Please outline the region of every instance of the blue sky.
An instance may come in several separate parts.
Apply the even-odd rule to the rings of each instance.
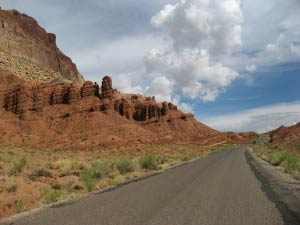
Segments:
[[[136,92],[148,95],[156,95],[157,99],[175,102],[183,111],[193,111],[200,121],[221,130],[265,132],[281,125],[291,125],[300,121],[300,101],[299,97],[300,75],[300,3],[296,0],[283,1],[279,0],[187,0],[183,1],[179,0],[111,0],[107,1],[91,0],[82,1],[76,0],[0,0],[0,6],[6,9],[16,9],[34,17],[49,32],[56,33],[59,48],[73,59],[86,79],[100,82],[103,75],[108,74],[112,76],[116,87],[124,92]]]

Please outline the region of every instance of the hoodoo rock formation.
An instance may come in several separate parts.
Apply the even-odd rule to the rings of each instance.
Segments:
[[[95,97],[99,102],[95,105],[91,105],[91,112],[99,111],[104,112],[110,109],[114,109],[121,116],[138,121],[142,121],[146,122],[152,119],[158,120],[163,116],[168,116],[171,111],[175,111],[179,114],[179,118],[188,118],[184,113],[178,111],[176,106],[171,103],[165,102],[161,103],[157,103],[153,97],[145,97],[136,95],[122,94],[112,88],[112,80],[108,75],[103,78],[101,89],[98,84],[90,81],[87,81],[81,86],[70,83],[57,84],[51,83],[37,85],[31,84],[11,75],[2,75],[0,78],[1,83],[11,84],[9,85],[3,86],[0,93],[2,97],[1,99],[1,103],[4,109],[17,115],[22,119],[25,119],[24,115],[30,113],[41,112],[46,107],[50,105],[61,104],[69,105],[73,103],[77,103],[84,98],[89,97]]]
[[[96,83],[87,81],[80,85],[72,83],[54,82],[42,84],[34,84],[9,73],[8,75],[0,75],[0,129],[0,142],[5,145],[16,144],[22,145],[55,147],[68,146],[68,148],[86,148],[86,145],[97,148],[107,144],[112,145],[155,142],[179,142],[194,141],[204,143],[243,143],[255,137],[253,133],[242,134],[218,132],[198,122],[193,115],[181,112],[174,104],[166,102],[160,103],[156,102],[155,97],[145,97],[141,95],[120,93],[113,88],[111,78],[105,75],[101,87]],[[83,138],[91,142],[80,143]]]
[[[112,80],[109,76],[105,76],[103,79],[101,89],[101,94],[103,98],[108,98],[113,96],[114,92],[113,88],[112,87]]]
[[[56,38],[55,34],[47,33],[44,29],[40,27],[36,20],[15,10],[0,10],[0,73],[9,71],[25,79],[39,83],[48,82],[56,78],[62,77],[74,82],[83,83],[83,78],[70,58],[63,54],[56,45]]]

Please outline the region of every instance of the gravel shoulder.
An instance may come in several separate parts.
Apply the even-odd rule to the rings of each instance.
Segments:
[[[255,154],[249,146],[246,152],[246,156],[249,164],[250,164],[252,169],[256,176],[261,182],[270,187],[271,192],[267,192],[269,198],[272,198],[272,201],[275,201],[278,206],[283,213],[286,209],[296,216],[300,222],[300,181],[295,179],[290,175],[282,171],[263,160],[257,156]]]

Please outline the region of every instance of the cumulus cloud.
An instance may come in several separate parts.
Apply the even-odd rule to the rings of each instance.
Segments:
[[[293,103],[283,103],[261,107],[226,115],[213,117],[208,117],[204,119],[204,122],[214,128],[224,131],[246,131],[244,132],[253,131],[263,133],[275,129],[280,126],[283,125],[289,126],[299,122],[300,114],[300,102],[295,102]]]
[[[243,46],[240,52],[239,52],[232,57],[226,58],[224,64],[230,66],[231,66],[239,71],[244,71],[253,72],[248,70],[250,64],[255,65],[257,71],[264,70],[269,67],[283,63],[298,62],[300,61],[300,57],[299,53],[300,45],[299,39],[300,35],[300,2],[297,0],[284,1],[278,0],[264,0],[263,2],[259,0],[243,0],[241,7],[244,16],[244,20],[242,36]]]
[[[217,54],[224,53],[237,45],[241,45],[241,25],[243,21],[242,12],[240,8],[240,0],[223,0],[225,1],[213,0],[209,1],[205,0],[185,0],[173,5],[167,4],[157,15],[153,17],[151,21],[153,25],[161,29],[171,37],[175,48],[186,48],[195,47],[208,48],[210,52]]]
[[[209,101],[214,101],[221,91],[226,87],[230,86],[231,82],[239,75],[236,71],[224,66],[220,63],[211,64],[210,56],[206,50],[192,49],[185,49],[181,51],[162,51],[155,49],[146,55],[145,60],[146,69],[148,73],[157,75],[158,76],[166,76],[170,79],[174,80],[176,85],[180,87],[182,93],[185,97],[194,99],[199,98],[206,102]]]
[[[174,81],[170,80],[167,78],[163,76],[159,76],[155,78],[154,79],[151,83],[150,86],[147,91],[146,94],[151,95],[155,95],[157,100],[160,101],[171,101],[173,88],[174,86]]]
[[[154,26],[158,28],[167,35],[169,41],[164,48],[158,49],[154,49],[145,56],[145,64],[147,72],[150,77],[157,76],[163,76],[175,82],[174,87],[179,88],[182,94],[186,97],[194,99],[199,97],[203,102],[214,101],[225,88],[231,85],[232,81],[239,76],[238,72],[231,68],[224,66],[218,59],[220,55],[229,54],[236,47],[241,46],[241,25],[243,21],[243,17],[240,7],[240,0],[225,0],[221,2],[217,0],[208,1],[206,0],[185,0],[173,5],[169,4],[164,7],[158,14],[153,17],[151,21]]]
[[[134,83],[131,78],[132,77],[136,77],[136,74],[132,73],[122,73],[115,77],[113,83],[114,81],[113,87],[125,93],[144,94],[145,91],[143,87],[136,82]]]

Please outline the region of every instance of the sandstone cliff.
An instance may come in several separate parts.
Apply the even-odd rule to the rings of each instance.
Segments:
[[[36,20],[15,10],[0,10],[0,73],[5,73],[10,72],[15,74],[24,79],[39,83],[49,82],[50,81],[57,78],[64,78],[79,83],[83,83],[83,78],[70,58],[63,54],[56,45],[56,35],[48,33],[40,27]]]
[[[166,102],[160,103],[156,102],[155,97],[145,97],[141,95],[120,93],[113,87],[111,77],[104,76],[101,87],[96,83],[86,81],[81,85],[55,81],[43,84],[36,84],[23,80],[12,74],[0,75],[0,141],[2,145],[18,145],[36,147],[61,147],[74,149],[83,148],[91,148],[96,149],[108,145],[112,146],[133,145],[138,143],[185,142],[196,142],[203,145],[209,144],[242,143],[250,141],[256,134],[249,134],[223,133],[216,131],[197,121],[192,114],[182,113],[174,104]]]

